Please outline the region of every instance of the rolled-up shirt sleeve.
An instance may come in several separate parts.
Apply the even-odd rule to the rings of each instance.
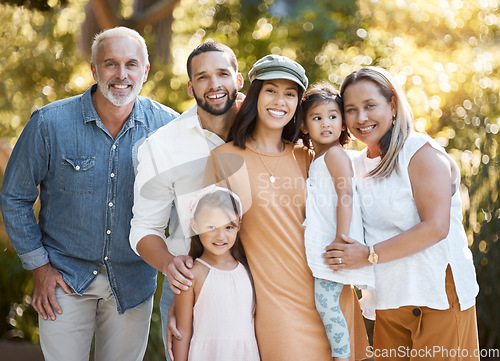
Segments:
[[[131,248],[139,255],[137,251],[137,245],[142,238],[149,235],[156,235],[162,238],[167,243],[165,232],[172,211],[173,203],[173,192],[171,192],[166,189],[162,196],[165,196],[165,193],[171,193],[171,200],[169,201],[147,198],[141,196],[136,182],[135,187],[133,213],[133,217],[131,221],[130,242]]]
[[[167,243],[167,239],[165,235],[165,230],[171,215],[174,199],[174,193],[171,181],[165,172],[159,174],[155,161],[155,157],[150,143],[147,139],[140,147],[138,151],[138,166],[137,173],[134,185],[134,194],[133,217],[131,221],[131,228],[129,240],[131,247],[138,256],[137,247],[140,240],[146,236],[151,235],[156,235],[160,237]]]
[[[40,267],[50,262],[48,252],[43,246],[33,251],[20,255],[19,256],[21,261],[24,268],[28,270],[32,270]]]

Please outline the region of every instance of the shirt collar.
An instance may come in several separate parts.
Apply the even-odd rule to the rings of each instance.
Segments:
[[[198,115],[197,108],[197,104],[195,104],[184,113],[184,118],[183,123],[186,128],[190,129],[194,128],[198,128],[202,129],[201,123]]]
[[[92,121],[99,122],[101,121],[99,116],[96,111],[94,105],[92,101],[92,93],[97,90],[97,84],[92,84],[82,96],[82,111],[84,124]],[[142,97],[138,96],[135,101],[134,106],[128,120],[128,121],[132,127],[136,123],[144,124],[145,116],[143,106],[141,100]]]
[[[205,137],[209,141],[216,145],[220,145],[226,142],[217,135],[217,134],[210,131],[202,127],[197,110],[198,109],[196,104],[190,108],[181,115],[177,120],[182,121],[183,126],[187,129],[194,129]]]

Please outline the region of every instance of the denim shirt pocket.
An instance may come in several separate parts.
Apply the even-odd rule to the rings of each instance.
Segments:
[[[60,175],[59,175],[61,191],[75,195],[79,195],[88,196],[92,195],[93,186],[95,169],[95,157],[91,156],[75,156],[63,155],[61,160]]]

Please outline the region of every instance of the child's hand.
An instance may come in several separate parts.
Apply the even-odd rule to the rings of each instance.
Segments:
[[[346,244],[347,242],[343,240],[341,236],[338,236],[325,248],[328,249],[333,247],[333,245],[340,244]]]

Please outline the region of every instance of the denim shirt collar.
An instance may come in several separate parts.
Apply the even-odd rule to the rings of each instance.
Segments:
[[[98,84],[94,84],[85,91],[82,97],[82,106],[83,122],[86,123],[94,121],[99,124],[100,127],[103,128],[102,122],[94,106],[92,99],[92,95],[97,89]],[[131,113],[127,121],[124,125],[124,129],[132,127],[138,123],[145,124],[145,116],[143,106],[140,101],[136,99]]]

